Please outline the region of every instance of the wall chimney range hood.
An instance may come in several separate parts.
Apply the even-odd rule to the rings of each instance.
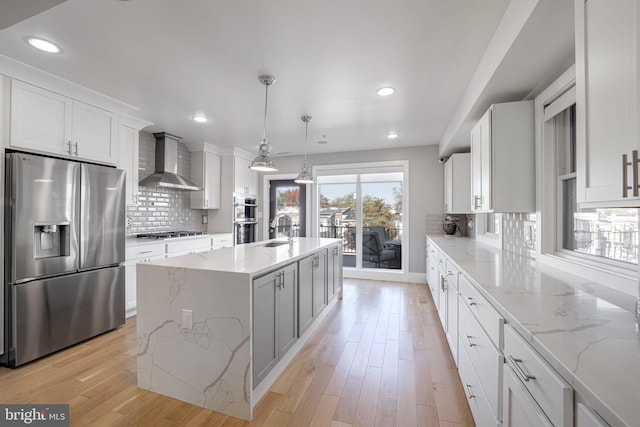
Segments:
[[[141,181],[139,184],[146,187],[159,187],[172,188],[178,190],[198,191],[202,189],[187,179],[177,174],[178,150],[178,142],[183,138],[164,132],[153,134],[156,139],[155,164],[155,172]]]

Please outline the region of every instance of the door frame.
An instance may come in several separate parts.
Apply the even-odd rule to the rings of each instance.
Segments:
[[[261,203],[264,209],[259,214],[259,220],[263,226],[260,227],[261,233],[261,240],[268,239],[269,233],[270,203],[269,204],[271,180],[295,180],[297,176],[296,172],[291,174],[271,174],[263,176],[262,198]],[[311,213],[312,209],[311,200],[311,194],[315,185],[315,183],[308,186],[306,190],[305,205],[305,235],[308,237],[314,237],[317,235],[311,230],[313,230],[310,223],[312,217]]]
[[[410,203],[409,160],[392,160],[387,161],[320,165],[312,167],[313,176],[317,177],[322,170],[350,170],[357,174],[366,173],[365,169],[372,169],[390,167],[401,167],[403,172],[403,197],[402,220],[403,233],[402,256],[402,270],[374,269],[354,268],[344,267],[344,277],[355,278],[385,280],[398,280],[409,281],[410,243],[411,238],[408,228],[410,221]],[[318,236],[319,223],[317,214],[319,206],[317,180],[312,186],[311,191],[307,191],[307,201],[311,197],[311,205],[307,204],[307,217],[313,211],[311,222],[307,221],[307,228],[311,227],[311,233],[307,236]],[[361,231],[356,237],[356,247],[362,247]],[[361,201],[360,186],[357,186],[359,204]],[[361,205],[359,205],[358,211],[361,212]]]

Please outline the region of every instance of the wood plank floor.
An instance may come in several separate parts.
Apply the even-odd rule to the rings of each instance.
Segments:
[[[339,427],[362,426],[400,427],[421,426],[473,426],[473,420],[434,306],[426,285],[347,279],[345,283],[343,300],[334,305],[315,333],[257,406],[251,423],[136,388],[136,335],[135,318],[129,319],[124,327],[17,369],[0,368],[0,403],[70,403],[71,426],[270,426],[279,427],[324,426]]]

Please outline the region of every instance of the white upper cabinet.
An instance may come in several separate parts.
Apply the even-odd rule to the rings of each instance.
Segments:
[[[221,160],[220,156],[206,151],[191,152],[191,180],[197,185],[204,189],[200,191],[193,191],[190,193],[191,209],[220,209],[220,201]]]
[[[118,158],[117,167],[126,172],[126,185],[125,189],[127,206],[135,206],[138,204],[139,160],[139,133],[141,129],[152,124],[134,117],[124,116],[119,118],[118,139]]]
[[[109,164],[116,164],[117,156],[117,132],[116,115],[110,112],[17,80],[12,80],[11,85],[10,140],[9,145],[13,148],[18,148]]]
[[[468,213],[472,212],[469,205],[471,180],[470,175],[471,171],[470,158],[470,153],[456,153],[451,156],[444,165],[445,205],[445,212],[455,214]]]
[[[637,0],[575,0],[576,23],[576,103],[577,197],[578,203],[587,203],[591,206],[638,206],[640,198],[637,185],[639,181],[637,155],[640,144],[639,137],[639,73],[637,61],[640,57],[639,29],[640,11]]]
[[[71,129],[72,101],[68,98],[46,90],[13,79],[11,83],[10,134],[10,146],[17,148],[26,148],[61,155],[70,155],[71,149],[70,133]]]
[[[241,157],[234,156],[234,192],[243,194],[256,195],[258,194],[258,174],[249,168],[251,161]]]
[[[535,210],[535,175],[534,152],[534,114],[532,101],[493,104],[471,131],[471,210],[475,212],[531,212]]]

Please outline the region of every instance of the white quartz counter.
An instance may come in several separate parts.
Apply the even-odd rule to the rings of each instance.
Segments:
[[[505,318],[507,322],[519,331],[578,393],[612,425],[638,426],[640,422],[640,340],[637,333],[633,310],[635,298],[593,282],[541,264],[532,259],[496,249],[466,238],[438,236],[428,236],[466,275],[478,289]]]
[[[175,257],[153,261],[147,264],[160,266],[224,272],[231,273],[242,273],[254,276],[273,270],[309,255],[323,248],[341,243],[341,239],[316,238],[294,238],[293,245],[286,244],[275,247],[264,247],[268,242],[264,241],[211,251]],[[284,241],[282,238],[276,241]]]
[[[217,235],[229,235],[233,233],[206,233],[200,235],[192,236],[188,236],[169,238],[155,239],[139,238],[130,235],[125,238],[125,246],[137,246],[150,245],[154,244],[171,242],[176,241],[183,241],[206,238],[207,237],[213,237]]]

